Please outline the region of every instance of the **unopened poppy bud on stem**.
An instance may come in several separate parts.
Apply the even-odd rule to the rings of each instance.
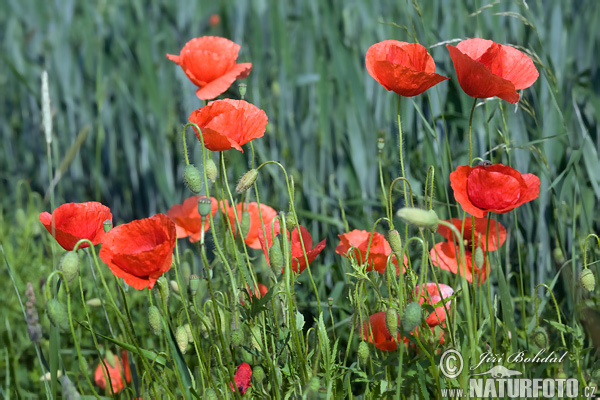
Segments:
[[[284,265],[283,255],[279,239],[274,239],[273,244],[269,250],[269,259],[271,267],[276,271],[281,271]]]
[[[156,281],[158,288],[159,292],[161,296],[164,300],[166,302],[168,301],[170,292],[169,288],[169,284],[167,280],[164,276],[162,276]]]
[[[393,252],[398,255],[401,254],[402,250],[402,241],[400,235],[396,229],[392,229],[387,232],[386,238]]]
[[[202,178],[200,173],[197,168],[195,168],[192,164],[188,164],[185,168],[184,175],[184,181],[189,190],[196,194],[200,192],[202,188]]]
[[[79,272],[79,258],[76,252],[72,251],[68,251],[70,252],[65,253],[61,260],[60,265],[60,270],[62,271],[67,282],[70,283],[78,276]]]
[[[388,329],[390,334],[393,336],[396,334],[398,326],[398,316],[396,311],[392,308],[388,308],[386,312],[386,325]]]
[[[242,236],[245,237],[248,235],[250,229],[251,223],[251,217],[249,212],[245,211],[241,214],[241,219],[240,223]]]
[[[546,329],[540,326],[538,326],[532,331],[531,336],[531,340],[540,348],[544,349],[548,347],[549,341],[548,333],[547,333]]]
[[[425,210],[417,208],[406,207],[399,210],[396,215],[408,223],[416,226],[420,228],[425,228],[430,230],[435,231],[439,222],[437,214],[432,210]]]
[[[161,333],[162,329],[162,324],[161,317],[159,309],[155,306],[150,306],[148,310],[148,317],[149,325],[153,333],[158,336]]]
[[[209,180],[214,183],[216,180],[218,173],[216,165],[212,158],[207,158],[206,161],[206,175]]]
[[[69,326],[68,318],[68,314],[65,306],[56,299],[52,297],[46,304],[46,308],[47,314],[51,322],[54,326],[58,328],[62,331],[68,330]]]
[[[239,329],[237,329],[232,331],[231,336],[231,343],[234,347],[238,347],[244,343],[245,337],[243,330]]]
[[[185,327],[181,326],[179,326],[176,330],[175,336],[178,347],[182,354],[185,354],[189,343],[188,336]]]
[[[589,292],[593,292],[595,288],[596,280],[595,282],[595,277],[593,273],[590,269],[586,268],[582,270],[579,276],[579,281],[581,285],[581,286]]]
[[[255,366],[253,370],[252,378],[258,383],[262,383],[265,377],[265,373],[264,369],[260,366]]]
[[[406,307],[403,314],[402,319],[402,328],[405,333],[408,333],[414,330],[421,322],[422,314],[421,305],[417,302],[410,302]]]
[[[285,219],[286,227],[288,231],[292,231],[296,228],[298,224],[296,216],[292,212],[288,212]]]
[[[483,268],[484,263],[485,259],[484,257],[484,253],[481,247],[477,247],[474,254],[474,258],[475,264],[479,270],[480,269]]]
[[[254,183],[255,182],[258,175],[258,173],[257,169],[251,169],[242,176],[236,187],[236,192],[239,194],[243,193],[249,189]]]
[[[359,345],[357,353],[358,357],[358,359],[361,365],[365,365],[367,363],[369,356],[369,350],[368,345],[365,341],[361,341]]]

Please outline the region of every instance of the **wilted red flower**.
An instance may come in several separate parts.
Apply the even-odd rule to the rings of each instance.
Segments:
[[[422,290],[418,300],[419,304],[427,303],[432,306],[451,296],[454,292],[450,286],[443,284],[439,284],[439,289],[437,283],[427,283],[422,286],[426,287]],[[430,313],[426,318],[426,323],[433,328],[446,320],[446,314],[444,305],[440,305],[435,308],[434,312]],[[449,300],[444,302],[449,312],[451,305],[451,300]],[[415,293],[418,297],[418,288],[416,288]]]
[[[103,222],[107,220],[112,221],[112,215],[109,208],[97,202],[87,202],[83,203],[67,203],[62,205],[55,209],[53,213],[43,212],[39,214],[40,221],[51,235],[53,232],[53,223],[54,225],[54,236],[58,243],[67,251],[71,251],[79,240],[84,239],[88,239],[95,245],[101,242],[104,232]],[[85,248],[89,246],[87,243],[83,243],[79,248]]]
[[[532,60],[526,55],[513,47],[499,44],[489,40],[475,38],[462,41],[457,46],[445,45],[448,49],[454,65],[459,83],[464,92],[473,98],[487,98],[496,96],[510,103],[515,103],[520,99],[517,91],[531,86],[538,79],[539,74]]]
[[[207,100],[215,98],[226,91],[235,80],[246,78],[252,69],[252,63],[235,64],[240,50],[239,45],[223,37],[205,36],[190,40],[182,49],[179,56],[167,54],[167,58],[180,66],[191,81],[198,87],[196,94],[201,100]]]
[[[113,393],[119,393],[125,386],[125,385],[131,381],[131,374],[128,359],[127,351],[122,351],[121,360],[119,360],[118,356],[113,354],[114,360],[114,367],[111,366],[105,357],[104,362],[108,370],[108,374],[111,384]],[[100,362],[95,371],[95,383],[102,389],[106,388],[107,381],[105,375],[106,371],[102,362]]]
[[[294,272],[301,273],[306,269],[307,265],[306,260],[308,260],[308,265],[312,262],[324,248],[326,244],[326,239],[322,240],[313,248],[313,241],[312,237],[306,228],[299,226],[301,233],[302,243],[296,227],[291,231],[291,268]],[[273,237],[271,231],[271,226],[265,226],[266,240],[262,228],[258,233],[259,241],[268,264],[270,265],[267,248],[270,249],[273,244]],[[279,222],[275,220],[274,225],[275,237],[280,233]],[[303,251],[302,242],[306,251],[306,259]],[[288,231],[288,239],[290,236],[290,232]],[[283,274],[284,268],[281,269]]]
[[[206,106],[192,112],[189,118],[189,122],[194,123],[201,129],[205,147],[212,151],[222,151],[234,149],[244,152],[241,146],[255,139],[263,136],[265,132],[268,118],[264,111],[243,100],[224,99],[210,102]],[[194,128],[196,135],[200,141],[200,133]]]
[[[209,19],[209,22],[210,26],[215,26],[219,24],[221,20],[220,16],[217,14],[212,14]]]
[[[259,299],[265,295],[268,291],[268,289],[264,284],[260,283],[259,282],[253,292],[248,284],[246,289],[249,296],[250,302],[252,302],[253,297],[255,297]],[[240,302],[243,306],[245,304],[244,299],[242,294],[240,297]]]
[[[196,242],[200,240],[202,228],[206,232],[210,227],[210,219],[207,215],[204,219],[204,223],[198,211],[198,201],[207,196],[192,196],[183,201],[181,205],[177,204],[172,206],[167,213],[167,216],[172,219],[176,226],[177,238],[184,238],[190,236],[190,242]],[[218,208],[218,201],[212,197],[210,197],[212,217],[214,218]]]
[[[172,255],[176,240],[176,226],[170,218],[163,214],[157,214],[152,217],[135,221],[115,227],[104,236],[103,245],[99,253],[100,258],[106,263],[116,277],[123,278],[125,282],[136,289],[141,290],[147,287],[151,289],[158,278],[165,272],[169,270],[172,262]]]
[[[501,214],[506,213],[525,203],[536,199],[539,195],[540,179],[532,174],[522,174],[510,167],[498,163],[490,166],[479,166],[475,167],[465,166],[460,166],[450,174],[450,180],[455,199],[467,213],[480,218],[484,217],[490,212]]]
[[[401,339],[401,335],[398,331],[395,338],[390,333],[386,323],[386,312],[379,312],[370,316],[369,319],[364,321],[361,330],[361,336],[363,340],[366,340],[372,343],[379,349],[383,351],[392,351],[396,349]]]
[[[350,249],[353,248],[355,257],[359,262],[368,263],[367,272],[373,269],[382,274],[385,272],[388,258],[392,252],[391,248],[383,235],[377,232],[372,233],[374,234],[369,247],[369,239],[372,232],[357,230],[356,229],[350,232],[338,235],[340,239],[340,244],[336,247],[335,252],[345,257]],[[392,262],[396,267],[397,275],[399,271],[398,261],[395,255],[392,255]],[[408,265],[408,259],[404,254],[404,266]],[[368,259],[366,258],[368,250]]]
[[[244,239],[245,244],[249,247],[255,249],[261,249],[261,244],[259,240],[259,232],[262,232],[263,222],[265,227],[270,226],[277,213],[272,207],[261,203],[260,206],[260,215],[258,203],[254,202],[249,203],[238,203],[235,208],[229,206],[227,210],[230,225],[235,233],[237,230],[237,226],[235,218],[236,211],[238,219],[242,224],[243,215],[246,211],[249,216],[249,226],[248,231]],[[262,217],[262,224],[261,221],[261,215]]]
[[[243,396],[251,385],[252,387],[251,382],[252,370],[249,364],[244,362],[237,367],[235,375],[234,375],[235,387],[232,382],[230,382],[231,389],[235,392],[235,388],[236,386],[238,390]]]
[[[472,243],[473,231],[472,218],[465,218],[464,223],[464,230],[462,238],[456,238],[456,244],[454,243],[452,231],[448,228],[442,225],[438,225],[438,231],[448,242],[437,243],[431,250],[430,255],[433,265],[452,272],[458,275],[459,271],[458,259],[461,255],[458,246],[459,241],[462,242],[465,248],[465,258],[463,266],[466,273],[465,277],[468,282],[473,283],[473,275],[476,276],[479,283],[483,283],[487,278],[488,269],[485,257],[486,247],[488,251],[495,251],[506,241],[506,230],[500,223],[494,222],[490,222],[489,237],[486,236],[487,228],[487,219],[483,218],[475,218],[475,238],[476,244]],[[484,256],[484,262],[481,271],[473,262],[473,255],[478,246],[482,249]],[[458,228],[459,232],[462,228],[463,220],[459,219],[453,219],[448,221]],[[464,271],[461,267],[460,272]],[[471,270],[475,267],[475,271]]]
[[[386,89],[406,97],[416,96],[444,80],[449,79],[435,73],[435,62],[424,46],[416,43],[409,43],[393,40],[387,40],[372,45],[368,50],[366,56],[366,67],[369,74]]]

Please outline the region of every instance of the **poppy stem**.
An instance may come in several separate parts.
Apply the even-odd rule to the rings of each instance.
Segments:
[[[474,111],[477,102],[477,98],[475,98],[471,109],[469,120],[468,132],[469,146],[469,156],[468,163],[469,167],[471,166],[472,158],[472,123]]]
[[[401,177],[405,179],[405,173],[403,155],[403,139],[401,121],[401,102],[402,96],[400,95],[398,96],[397,119],[398,123],[399,143],[399,151],[401,170]],[[405,206],[408,206],[408,198],[406,188],[406,179],[403,184],[403,190],[404,196]]]

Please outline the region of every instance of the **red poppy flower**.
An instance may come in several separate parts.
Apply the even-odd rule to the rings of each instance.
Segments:
[[[388,258],[392,251],[387,241],[383,235],[377,232],[372,233],[374,234],[369,247],[369,239],[372,232],[357,230],[351,232],[339,235],[340,240],[340,244],[336,247],[335,252],[345,257],[350,249],[354,247],[354,253],[356,260],[361,263],[368,263],[367,272],[373,269],[382,274],[385,272]],[[399,274],[399,270],[398,261],[395,255],[392,255],[392,263],[396,266],[397,274]],[[408,259],[404,254],[404,266],[408,265]]]
[[[465,259],[461,272],[465,269],[466,273],[465,277],[469,283],[473,283],[473,274],[478,278],[478,283],[483,283],[487,279],[488,269],[485,254],[486,248],[490,251],[496,250],[506,241],[506,230],[500,223],[494,222],[490,223],[489,237],[486,236],[487,228],[487,219],[483,218],[475,218],[475,246],[472,242],[473,232],[472,218],[466,218],[464,221],[464,230],[462,239],[454,238],[463,242],[465,249]],[[433,265],[457,274],[459,270],[458,260],[460,256],[458,245],[454,243],[452,231],[445,226],[439,225],[438,231],[448,242],[437,243],[431,250],[430,255]],[[474,252],[477,247],[481,247],[484,253],[484,263],[481,270],[475,266],[472,260]],[[463,221],[459,219],[453,219],[449,221],[460,231],[462,228]],[[471,270],[475,267],[475,271]]]
[[[191,81],[198,87],[196,94],[201,100],[207,100],[215,98],[226,91],[236,79],[242,79],[248,76],[252,68],[252,63],[237,64],[236,62],[240,48],[239,45],[223,37],[205,36],[190,40],[182,49],[179,56],[167,54],[167,58],[180,66]]]
[[[237,229],[235,219],[235,212],[241,225],[244,211],[249,214],[250,221],[249,228],[244,241],[247,246],[254,249],[261,249],[261,244],[259,240],[259,234],[262,230],[263,222],[265,227],[270,227],[273,220],[277,215],[277,212],[271,207],[264,204],[260,204],[260,215],[258,203],[254,202],[249,203],[238,203],[235,209],[229,206],[228,211],[229,221],[235,233]],[[262,217],[262,224],[261,221],[261,215]],[[276,231],[278,234],[279,230]],[[277,225],[277,230],[279,226]]]
[[[465,166],[460,166],[450,174],[450,180],[455,199],[467,213],[480,218],[484,217],[490,212],[501,214],[506,213],[525,203],[536,199],[539,195],[540,179],[532,174],[522,174],[510,167],[498,163],[490,166],[479,166],[475,167]]]
[[[448,49],[454,65],[459,83],[464,92],[473,98],[487,98],[496,96],[510,103],[515,103],[520,99],[517,90],[528,88],[535,82],[539,75],[532,60],[525,54],[510,46],[502,45],[489,40],[475,38],[462,41],[457,46],[445,45]]]
[[[100,258],[106,263],[116,277],[123,278],[125,282],[136,289],[141,290],[147,287],[151,289],[158,278],[165,272],[169,270],[172,262],[172,255],[176,240],[176,226],[170,218],[163,214],[157,214],[152,217],[135,221],[115,227],[105,235],[102,248],[99,253]]]
[[[301,233],[302,241],[301,243],[300,236],[296,228],[292,230],[291,235],[291,268],[294,272],[301,273],[305,270],[308,265],[313,262],[318,255],[324,248],[326,244],[326,239],[322,240],[313,248],[313,241],[312,237],[306,228],[299,226]],[[267,247],[270,249],[273,244],[273,239],[270,226],[265,226],[266,240],[262,229],[260,229],[258,235],[260,243],[268,264],[270,265],[268,254]],[[274,224],[275,237],[279,234],[280,230],[278,220],[275,220]],[[306,251],[306,258],[303,250],[302,243]],[[290,232],[288,231],[288,239],[290,236]],[[284,268],[282,268],[282,273],[284,272]]]
[[[110,364],[105,357],[104,362],[108,370],[108,375],[112,388],[113,393],[118,393],[125,387],[126,383],[131,382],[131,374],[128,359],[127,351],[122,351],[121,360],[119,360],[118,356],[113,354],[114,360],[114,368]],[[103,363],[99,363],[95,371],[95,383],[102,389],[106,388],[107,381],[105,375],[106,371]]]
[[[249,364],[244,362],[237,367],[235,375],[234,374],[235,387],[234,387],[232,382],[230,382],[231,389],[235,392],[235,388],[236,386],[238,390],[243,396],[251,385],[252,387],[251,382],[252,370]]]
[[[192,112],[189,118],[189,122],[194,123],[201,129],[205,147],[212,151],[223,151],[231,149],[235,149],[243,152],[241,146],[255,139],[263,136],[265,132],[268,118],[264,111],[243,100],[235,100],[225,99],[210,102],[206,106]],[[200,141],[200,132],[194,129],[196,135]]]
[[[361,333],[362,338],[374,344],[379,349],[383,351],[391,351],[396,350],[398,344],[401,340],[401,335],[398,331],[395,338],[392,336],[389,331],[386,324],[386,312],[379,312],[370,316],[369,319],[363,322]]]
[[[252,302],[253,297],[255,297],[259,299],[265,295],[268,291],[268,289],[264,284],[260,283],[259,282],[253,292],[248,284],[246,289],[249,296],[250,302]],[[240,302],[243,306],[245,304],[244,299],[242,294],[240,297]]]
[[[200,240],[202,228],[206,232],[210,227],[210,219],[207,215],[203,222],[198,210],[198,201],[202,198],[206,198],[206,196],[192,196],[183,201],[181,205],[177,204],[172,206],[167,213],[167,216],[172,219],[176,226],[177,238],[184,238],[190,236],[190,242],[196,242]],[[211,197],[211,211],[214,218],[218,208],[218,204],[217,200]]]
[[[443,284],[439,284],[439,289],[437,283],[428,283],[423,285],[425,289],[421,291],[421,295],[419,299],[419,304],[427,303],[432,306],[451,296],[454,292],[450,286]],[[426,323],[432,328],[445,321],[446,317],[445,307],[442,305],[436,307],[434,311],[426,317]],[[451,305],[451,299],[444,302],[449,312]],[[418,287],[415,292],[418,297]]]
[[[386,89],[406,97],[416,96],[421,93],[444,80],[449,79],[435,73],[435,62],[424,46],[416,43],[409,43],[393,40],[387,40],[373,45],[368,49],[366,56],[366,67],[369,74]]]
[[[53,213],[43,212],[39,214],[40,221],[51,235],[54,227],[54,236],[58,243],[67,251],[71,251],[79,240],[84,239],[88,239],[95,245],[101,242],[104,232],[103,222],[107,220],[112,221],[112,215],[109,208],[97,202],[88,202],[84,203],[67,203],[62,205],[55,209]],[[79,248],[85,248],[89,246],[87,243],[83,243]]]

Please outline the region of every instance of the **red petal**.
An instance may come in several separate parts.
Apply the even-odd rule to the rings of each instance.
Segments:
[[[462,206],[463,210],[472,215],[481,218],[486,216],[487,212],[476,206],[471,202],[467,189],[467,185],[468,177],[472,170],[472,168],[468,166],[460,166],[450,174],[450,181],[454,194],[455,200]]]
[[[454,243],[445,242],[441,243],[437,243],[430,251],[430,255],[433,265],[458,275],[458,264],[457,255],[455,251],[455,247]],[[466,265],[466,271],[465,276],[466,280],[470,283],[472,283],[472,272],[471,270],[472,260],[470,252],[465,251],[466,264],[464,264],[463,262],[463,267]],[[459,251],[458,247],[456,250]]]
[[[386,312],[379,312],[370,316],[369,319],[364,321],[361,330],[361,337],[366,340],[374,344],[379,349],[383,351],[393,351],[398,347],[398,343],[401,339],[400,333],[397,333],[396,339],[391,335],[386,324]]]
[[[225,73],[216,79],[209,82],[204,86],[197,89],[196,94],[200,100],[209,100],[215,98],[226,91],[236,79],[242,79],[248,76],[252,68],[252,63],[243,63],[241,64],[236,64]]]
[[[525,182],[526,187],[521,193],[521,197],[517,205],[518,206],[535,199],[539,196],[540,179],[536,176],[532,174],[526,174],[521,176]]]
[[[240,48],[241,46],[230,40],[222,37],[214,36],[203,36],[205,37],[194,38],[187,42],[182,51],[206,50],[221,54],[234,60],[237,59]]]
[[[316,247],[312,248],[313,238],[305,227],[299,226],[302,234],[302,240],[306,253],[306,258],[305,258],[297,228],[293,230],[291,236],[291,255],[293,260],[292,263],[292,270],[300,274],[307,266],[306,259],[308,259],[308,266],[324,248],[326,244],[326,239],[318,243]]]
[[[203,86],[221,77],[235,66],[235,59],[207,50],[197,50],[195,51],[183,51],[180,57],[182,60],[182,67],[190,79],[198,86],[200,82]],[[228,86],[222,91],[227,90]]]
[[[398,65],[403,66],[416,71],[420,71],[430,73],[435,73],[435,64],[433,59],[425,47],[417,43],[407,43],[402,46],[393,45],[389,47],[389,49],[386,60]]]
[[[437,283],[427,283],[424,290],[421,291],[421,296],[418,301],[421,305],[425,302],[432,306],[449,297],[455,292],[450,286],[443,284],[439,284],[439,289]],[[435,308],[433,312],[426,317],[426,322],[431,328],[445,321],[446,317],[445,307],[449,312],[452,301],[450,300],[444,302],[446,307],[442,305]],[[415,294],[419,297],[419,291],[416,287]]]
[[[259,235],[262,231],[263,224],[267,230],[269,229],[273,220],[277,215],[277,211],[268,205],[262,204],[260,206],[260,214],[259,211],[258,203],[254,202],[249,203],[238,203],[236,207],[237,217],[241,224],[242,212],[248,212],[250,217],[250,227],[244,241],[248,247],[255,249],[261,248],[261,243],[259,239]],[[229,208],[228,213],[230,226],[236,227],[234,208]],[[272,239],[269,237],[270,243],[269,248],[272,243]],[[276,234],[279,233],[278,226],[277,226]],[[233,230],[236,232],[237,228]]]
[[[520,199],[522,190],[527,189],[527,185],[518,171],[500,164],[496,164],[488,167],[477,167],[473,168],[467,179],[467,191],[472,204],[481,209],[499,213],[507,212],[513,209],[517,206]]]
[[[373,67],[378,77],[380,82],[385,88],[405,97],[412,97],[420,94],[435,85],[449,78],[433,73],[417,71],[385,61],[377,61]]]

